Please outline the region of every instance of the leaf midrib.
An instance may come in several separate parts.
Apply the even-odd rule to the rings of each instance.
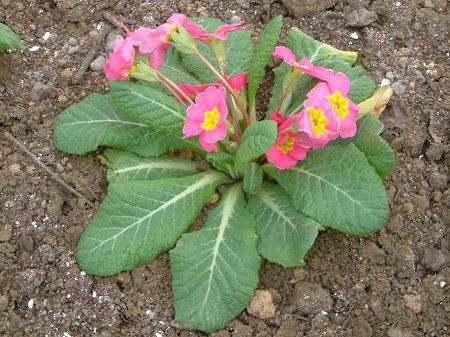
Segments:
[[[166,161],[158,161],[160,162],[144,163],[133,166],[129,166],[125,168],[121,169],[115,169],[115,173],[122,173],[132,171],[137,171],[147,169],[172,169],[195,172],[198,167],[198,165],[194,163],[188,163],[190,162],[182,163]]]

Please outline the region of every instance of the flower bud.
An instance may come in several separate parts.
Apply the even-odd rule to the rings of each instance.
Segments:
[[[131,76],[139,80],[142,80],[150,82],[156,82],[158,81],[158,77],[154,69],[146,63],[139,61],[137,64],[137,71],[133,72]]]
[[[198,51],[195,40],[193,38],[182,26],[178,27],[178,32],[175,32],[171,33],[172,45],[180,51],[187,54],[194,54],[198,52]]]

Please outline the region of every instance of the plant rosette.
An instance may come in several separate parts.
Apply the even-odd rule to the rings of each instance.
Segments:
[[[176,319],[185,326],[210,333],[223,327],[241,312],[251,300],[257,285],[261,257],[286,267],[301,266],[319,231],[330,228],[349,234],[364,236],[379,230],[389,219],[389,206],[382,180],[395,165],[394,152],[380,136],[383,125],[378,119],[392,92],[389,87],[376,88],[375,83],[360,66],[354,66],[357,56],[356,52],[342,51],[313,39],[296,28],[289,30],[286,47],[277,46],[282,24],[280,15],[270,21],[254,46],[250,32],[244,29],[243,23],[229,25],[212,18],[190,19],[181,14],[175,14],[157,28],[141,27],[134,31],[124,26],[126,37],[118,37],[104,69],[107,78],[111,81],[109,95],[94,94],[67,109],[58,117],[54,133],[54,143],[57,149],[74,154],[84,154],[102,146],[109,147],[100,158],[108,168],[108,193],[78,243],[77,258],[80,268],[92,275],[113,275],[153,261],[164,252],[170,251]],[[268,62],[272,55],[282,63],[274,69],[275,80],[271,99],[266,111],[256,111],[257,93]],[[216,205],[206,215],[202,229],[187,232],[207,203]],[[190,159],[177,158],[169,154],[182,149],[190,150]]]

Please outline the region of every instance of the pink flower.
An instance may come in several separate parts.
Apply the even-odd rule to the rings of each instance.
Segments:
[[[122,36],[118,36],[114,43],[114,49],[112,54],[110,52],[108,62],[103,65],[103,68],[106,76],[109,81],[116,80],[122,80],[127,78],[133,72],[137,71],[137,67],[133,65],[135,57],[135,51],[131,39],[127,38],[124,39]]]
[[[303,58],[299,61],[297,61],[297,58],[293,52],[289,48],[285,47],[277,46],[273,52],[273,56],[278,58],[282,60],[292,66],[297,70],[305,73],[311,76],[325,81],[329,79],[334,75],[333,71],[324,67],[318,66],[314,66],[307,58]]]
[[[330,102],[332,110],[339,119],[340,123],[340,136],[343,138],[353,137],[356,133],[357,129],[356,118],[358,115],[360,107],[350,100],[347,96],[350,89],[350,80],[344,73],[337,73],[328,79],[327,82],[322,82],[316,85],[307,95],[309,99],[318,98],[325,98]]]
[[[300,136],[299,134],[289,130],[290,131],[282,131],[278,133],[277,139],[274,145],[267,151],[266,155],[268,161],[274,164],[277,168],[282,169],[286,169],[295,166],[299,160],[304,160],[306,157],[309,149],[301,145],[300,140]]]
[[[200,145],[208,152],[217,152],[216,142],[225,138],[227,131],[227,127],[225,122],[228,112],[226,101],[226,92],[223,86],[218,88],[211,86],[195,98],[195,103],[189,106],[187,110],[188,119],[183,128],[184,138],[199,136]]]
[[[278,126],[279,126],[283,123],[285,119],[284,115],[280,113],[277,111],[276,111],[270,116],[270,120],[276,121]]]
[[[245,23],[242,20],[241,22],[234,24],[228,24],[222,25],[217,28],[214,33],[203,32],[195,34],[194,33],[194,38],[198,40],[200,40],[205,43],[209,43],[209,39],[227,40],[227,34],[231,32],[240,30],[244,30],[244,27],[241,26]]]
[[[302,143],[304,146],[311,147],[315,149],[325,146],[330,141],[338,137],[339,133],[339,120],[332,109],[331,103],[324,97],[312,97],[304,102],[305,109],[299,114],[293,117],[297,124],[298,130],[304,132],[307,136],[302,137]]]
[[[219,80],[211,84],[202,84],[198,85],[184,84],[180,84],[178,85],[189,97],[193,99],[199,94],[205,91],[208,87],[213,86],[217,88],[221,87],[224,84]],[[231,87],[238,92],[242,91],[246,84],[247,77],[247,73],[240,73],[233,77],[229,77],[227,80]],[[184,99],[181,95],[179,98],[184,101]]]

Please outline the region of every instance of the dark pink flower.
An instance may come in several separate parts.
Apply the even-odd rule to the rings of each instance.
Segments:
[[[109,54],[108,62],[103,65],[104,72],[108,80],[121,80],[125,79],[133,72],[137,70],[136,66],[133,65],[135,57],[135,51],[131,39],[127,38],[124,39],[122,36],[118,36],[114,43],[114,48],[113,53]]]
[[[203,42],[208,43],[209,38],[210,39],[227,40],[227,34],[231,32],[240,30],[244,30],[244,27],[241,26],[245,23],[242,20],[241,22],[234,24],[227,24],[219,26],[214,32],[215,33],[209,33],[205,31],[194,35],[194,38]]]
[[[298,133],[288,130],[290,131],[279,132],[277,139],[274,145],[267,151],[266,156],[268,161],[272,163],[278,168],[283,170],[289,168],[294,167],[298,161],[306,159],[307,154],[309,149],[303,146],[300,142],[300,136]]]

